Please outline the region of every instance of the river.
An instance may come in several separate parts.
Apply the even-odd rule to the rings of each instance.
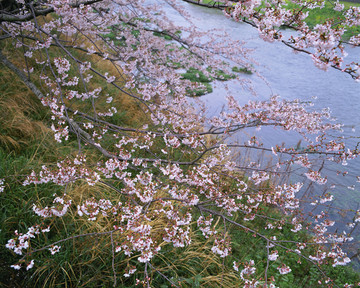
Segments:
[[[243,90],[237,81],[229,81],[225,83],[216,83],[213,93],[201,97],[207,104],[209,117],[220,112],[225,102],[226,93],[232,94],[241,103],[245,103],[250,99],[266,100],[272,95],[278,94],[282,98],[290,100],[299,99],[305,101],[311,100],[314,104],[313,109],[318,110],[328,107],[335,118],[344,125],[342,136],[346,137],[346,144],[353,148],[359,139],[360,135],[360,82],[356,82],[346,74],[331,68],[327,71],[323,71],[315,67],[310,57],[303,53],[294,53],[291,48],[277,42],[271,43],[265,42],[259,38],[256,29],[246,24],[238,23],[231,19],[224,17],[221,11],[189,4],[184,2],[184,6],[191,17],[192,24],[202,31],[207,31],[214,28],[224,28],[232,39],[246,41],[245,47],[253,49],[252,57],[260,64],[254,66],[256,71],[260,73],[265,78],[267,82],[254,74],[244,76],[252,81],[256,92],[255,98],[249,91]],[[328,179],[327,189],[335,196],[334,206],[355,210],[360,208],[360,183],[356,183],[356,176],[360,176],[360,159],[350,161],[346,169],[350,173],[345,177],[338,178],[335,172],[330,170],[344,169],[333,164],[326,172]],[[257,134],[266,146],[273,146],[285,142],[288,147],[296,145],[300,138],[297,134],[282,131],[272,128],[262,128]],[[186,20],[170,7],[163,6],[166,10],[166,15],[180,25],[189,25]],[[360,62],[360,48],[347,47],[347,61],[355,61]],[[345,217],[334,215],[340,221],[336,228],[346,230],[345,223],[349,221],[353,214],[349,214]],[[360,241],[360,230],[358,226],[354,234],[356,241]],[[293,31],[282,31],[287,36]],[[334,187],[332,183],[338,183]]]

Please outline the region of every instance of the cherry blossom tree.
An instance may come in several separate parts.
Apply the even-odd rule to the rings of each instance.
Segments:
[[[243,22],[253,26],[258,30],[259,35],[264,41],[271,42],[279,41],[291,48],[296,52],[308,54],[319,69],[326,70],[331,67],[349,74],[354,79],[358,81],[360,79],[359,72],[359,63],[354,61],[347,63],[346,58],[347,54],[344,43],[353,46],[360,46],[359,34],[353,33],[348,41],[344,39],[344,33],[354,27],[358,26],[360,23],[358,6],[351,6],[347,9],[338,1],[224,1],[220,2],[212,1],[207,2],[194,0],[184,0],[184,1],[211,8],[215,8],[223,10],[225,15],[232,18],[236,21]],[[310,27],[306,22],[309,15],[309,11],[316,9],[323,9],[326,3],[330,3],[334,11],[341,12],[340,16],[335,18],[330,18],[314,27]],[[286,37],[282,31],[284,28],[293,30],[297,32],[295,36]]]
[[[49,258],[62,253],[66,243],[86,238],[107,242],[111,248],[113,287],[117,286],[120,275],[125,278],[136,274],[136,285],[152,286],[152,275],[157,274],[169,284],[179,288],[182,284],[156,267],[157,259],[163,259],[165,247],[171,246],[180,249],[191,246],[195,230],[204,242],[210,243],[213,256],[223,259],[223,266],[229,263],[237,277],[238,287],[276,287],[271,267],[281,276],[293,272],[284,253],[293,255],[303,262],[312,264],[320,272],[320,285],[336,285],[321,266],[345,265],[351,261],[344,248],[352,239],[351,233],[330,229],[336,223],[328,217],[327,209],[334,196],[327,193],[311,198],[317,209],[310,214],[303,212],[306,198],[298,197],[314,185],[324,186],[328,180],[322,172],[324,166],[332,162],[344,164],[358,156],[358,147],[348,148],[341,139],[329,139],[327,131],[340,130],[342,125],[334,124],[328,111],[313,111],[308,102],[289,101],[273,96],[265,101],[249,100],[246,105],[239,105],[236,95],[227,95],[227,105],[220,115],[209,117],[200,99],[191,98],[192,91],[204,88],[202,84],[184,79],[181,71],[195,69],[206,76],[221,80],[221,75],[230,74],[234,65],[251,69],[251,58],[243,43],[234,41],[217,31],[201,33],[193,26],[177,27],[156,4],[144,1],[104,0],[75,1],[71,0],[21,1],[0,1],[0,61],[30,89],[50,112],[51,129],[59,146],[75,139],[77,145],[68,156],[49,166],[44,166],[26,176],[22,185],[60,187],[50,200],[34,200],[33,211],[39,221],[23,230],[17,230],[5,246],[15,253],[13,269],[36,269],[39,254],[46,252]],[[239,21],[246,21],[257,27],[261,37],[268,41],[281,41],[296,50],[311,54],[316,65],[323,69],[331,66],[359,79],[359,65],[355,62],[342,67],[345,52],[341,37],[346,27],[360,25],[359,10],[356,6],[343,12],[344,18],[335,24],[332,19],[311,29],[305,24],[304,8],[322,7],[323,1],[294,1],[302,8],[287,10],[285,2],[277,1],[247,1],[234,4],[227,2],[226,14]],[[237,133],[265,126],[298,133],[304,147],[288,147],[284,144],[267,147],[255,136],[234,143],[231,136]],[[233,244],[232,229],[253,235],[266,253],[264,274],[256,274],[256,260],[232,257]],[[118,120],[122,110],[121,100],[127,98],[143,113],[140,119],[133,119],[132,125],[124,125]],[[239,162],[236,157],[239,151],[258,151],[272,156],[271,165],[255,160]],[[100,196],[79,197],[75,192],[77,185],[86,185],[89,190],[101,187],[108,192]],[[294,235],[306,231],[307,235],[302,242],[291,237],[278,237],[276,231],[287,228]],[[117,271],[116,254],[125,255],[132,264],[124,271]],[[52,225],[61,218],[69,234],[58,239]],[[279,27],[290,26],[299,32],[299,36],[284,40]],[[97,224],[81,234],[71,228],[71,222]],[[191,19],[178,1],[163,1],[174,8],[191,23]],[[304,181],[294,181],[290,174],[294,166]],[[352,233],[360,219],[360,211],[355,212]],[[352,45],[359,45],[359,34],[349,40]],[[280,212],[276,218],[269,215],[269,208]],[[238,77],[239,85],[247,86],[247,81]],[[4,181],[0,180],[0,189],[7,193]],[[342,4],[336,3],[334,9],[343,10]]]

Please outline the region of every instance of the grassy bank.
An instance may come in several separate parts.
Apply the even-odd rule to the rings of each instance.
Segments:
[[[304,10],[309,12],[309,16],[304,21],[312,28],[319,24],[324,23],[328,18],[339,19],[343,19],[342,12],[334,10],[332,4],[327,1],[325,3],[325,7],[321,9],[320,8]],[[355,27],[345,28],[348,30],[343,34],[344,40],[348,40],[351,36],[356,35],[360,33],[360,25]],[[344,5],[345,9],[349,9],[351,5],[352,6],[360,6],[360,4],[341,1],[339,3]],[[291,9],[298,7],[294,3],[289,3],[288,6]]]
[[[320,8],[312,9],[306,9],[303,11],[308,11],[310,15],[306,18],[305,22],[312,28],[319,24],[324,23],[328,18],[339,19],[343,19],[342,12],[333,10],[333,4],[325,0],[325,7],[321,9]],[[347,30],[344,34],[344,40],[348,40],[351,36],[356,35],[360,33],[360,26],[353,27],[347,28]],[[211,5],[215,6],[225,4],[222,2],[207,0],[203,0],[202,3],[207,5]],[[339,3],[343,4],[346,10],[351,6],[360,6],[360,4],[351,2],[340,1]],[[299,7],[299,6],[287,0],[289,9],[295,9]]]
[[[113,281],[111,240],[109,236],[80,238],[61,243],[62,250],[53,256],[49,256],[49,251],[42,251],[35,255],[35,268],[28,271],[24,269],[18,271],[9,267],[21,258],[4,247],[15,231],[23,232],[40,219],[32,211],[33,204],[51,205],[51,196],[55,193],[62,194],[65,188],[53,184],[22,186],[23,181],[32,170],[39,171],[42,165],[52,166],[60,160],[76,155],[78,151],[77,139],[73,137],[63,146],[54,141],[48,110],[42,106],[40,102],[8,69],[0,65],[0,121],[2,125],[0,129],[0,179],[4,178],[6,183],[5,190],[0,196],[1,218],[0,245],[0,284],[5,287],[112,287]],[[197,228],[196,223],[192,223],[192,246],[177,249],[164,242],[160,253],[151,263],[157,269],[150,272],[152,279],[152,287],[172,287],[160,274],[164,274],[182,287],[238,287],[243,284],[239,277],[239,273],[232,269],[232,261],[244,262],[254,259],[256,263],[256,273],[258,280],[263,282],[265,271],[267,267],[265,242],[247,231],[230,225],[227,230],[233,245],[232,255],[224,259],[212,253],[213,238],[205,239]],[[75,203],[71,208],[71,212],[62,218],[54,218],[43,220],[45,225],[51,225],[52,229],[45,239],[38,237],[37,242],[38,246],[45,245],[75,235],[110,229],[110,225],[104,217],[95,222],[85,220],[77,216]],[[324,287],[317,282],[321,275],[318,269],[311,263],[298,264],[299,256],[285,251],[279,251],[280,256],[293,268],[293,274],[281,275],[276,272],[281,262],[275,261],[270,263],[268,271],[276,275],[276,284],[280,287]],[[82,199],[93,197],[125,201],[122,196],[101,184],[91,187],[82,180],[66,186],[67,195],[77,203]],[[118,95],[116,100],[119,114],[114,123],[137,127],[139,122],[144,123],[142,110],[123,95]],[[128,278],[123,277],[124,271],[130,267],[136,267],[140,271],[144,265],[138,263],[136,255],[129,258],[117,252],[114,263],[119,287],[134,287],[137,278],[142,278],[143,274],[139,271]],[[360,276],[348,267],[333,267],[329,264],[326,272],[340,285],[360,281]],[[290,227],[275,232],[264,229],[258,231],[265,235],[270,233],[279,237],[301,242],[309,240],[310,235],[303,233],[295,234],[290,232]],[[266,219],[260,217],[251,222],[245,222],[236,214],[233,219],[251,228],[266,227]],[[274,207],[267,207],[265,214],[269,217],[281,219],[285,217]],[[95,151],[89,148],[83,151],[94,164],[101,159]],[[160,219],[151,224],[160,230],[166,224]],[[94,67],[101,69],[105,64],[93,58]],[[205,78],[194,71],[190,71],[200,80]],[[110,93],[116,93],[109,87],[103,87]],[[126,241],[123,237],[115,241]],[[157,149],[163,149],[160,142]]]
[[[191,83],[196,83],[202,85],[202,87],[196,88],[188,87],[187,91],[189,96],[201,96],[212,92],[213,90],[211,84],[214,81],[227,81],[231,79],[234,79],[238,76],[235,74],[252,74],[253,72],[249,69],[245,67],[235,67],[231,68],[233,73],[229,74],[224,72],[225,71],[219,70],[211,71],[211,69],[207,70],[214,76],[207,76],[202,72],[196,69],[192,68],[185,72],[181,74],[182,79],[185,79],[191,81]]]

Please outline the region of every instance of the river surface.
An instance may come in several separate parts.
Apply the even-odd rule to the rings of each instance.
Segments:
[[[184,3],[186,10],[191,16],[192,25],[196,25],[200,30],[205,31],[215,28],[224,28],[231,38],[238,40],[244,40],[246,43],[245,47],[254,49],[252,56],[259,64],[253,67],[265,78],[267,82],[254,74],[243,76],[252,80],[256,93],[255,97],[245,90],[235,81],[228,81],[224,83],[216,83],[213,93],[201,97],[207,104],[209,116],[215,115],[220,112],[226,101],[225,97],[228,92],[232,95],[242,104],[247,103],[250,98],[254,100],[264,100],[277,93],[282,98],[290,100],[299,99],[305,101],[311,100],[314,104],[313,108],[318,111],[326,107],[330,108],[331,114],[344,126],[342,135],[346,138],[346,142],[352,149],[360,136],[360,82],[356,82],[348,75],[331,68],[327,71],[323,71],[315,67],[310,57],[303,53],[294,53],[292,49],[281,43],[268,43],[259,38],[257,30],[249,25],[236,22],[224,16],[221,11]],[[355,210],[360,208],[360,183],[356,183],[355,177],[360,175],[360,159],[350,161],[346,167],[331,166],[326,172],[328,179],[328,190],[333,182],[338,184],[329,191],[335,196],[335,206]],[[288,147],[296,145],[300,139],[298,135],[294,133],[285,132],[272,128],[262,128],[257,134],[266,146],[272,146],[285,142]],[[166,11],[166,15],[178,24],[188,26],[189,22],[170,7],[162,6]],[[346,59],[347,62],[355,61],[360,62],[360,48],[347,47],[348,55]],[[349,170],[349,176],[338,178],[332,170],[340,169]],[[345,230],[345,222],[350,221],[353,214],[349,214],[337,228]],[[360,239],[360,231],[357,227],[355,238]],[[287,36],[293,31],[282,31]],[[240,141],[242,136],[238,136]],[[227,85],[229,90],[225,89]]]

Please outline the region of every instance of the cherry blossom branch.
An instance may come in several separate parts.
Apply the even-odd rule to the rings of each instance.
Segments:
[[[114,230],[102,232],[96,232],[88,233],[77,235],[72,236],[56,241],[51,244],[44,246],[40,248],[31,250],[24,255],[20,260],[20,261],[24,259],[28,256],[41,251],[46,250],[58,244],[71,240],[84,237],[90,237],[106,235],[111,235],[115,232],[119,230],[118,229],[114,229]]]
[[[355,80],[359,80],[360,78],[358,71],[359,63],[352,63],[354,67],[341,68],[339,64],[343,61],[337,55],[332,59],[326,59],[326,52],[312,52],[303,48],[302,46],[309,48],[316,45],[311,44],[307,45],[296,43],[293,37],[291,39],[294,44],[282,39],[281,31],[275,27],[286,27],[302,33],[304,35],[303,38],[307,38],[308,35],[312,35],[307,25],[298,24],[306,18],[302,19],[303,15],[307,15],[303,11],[309,4],[300,2],[297,4],[302,5],[300,9],[292,11],[291,16],[282,17],[286,20],[280,19],[284,14],[282,6],[276,7],[277,4],[273,3],[266,8],[268,13],[279,20],[275,25],[270,23],[264,15],[260,13],[259,4],[261,2],[253,1],[241,1],[234,6],[232,1],[230,4],[215,6],[193,0],[182,0],[185,2],[209,8],[216,8],[225,11],[227,15],[235,19],[235,21],[240,21],[250,25],[258,29],[262,38],[266,41],[279,41],[295,51],[305,53],[312,56],[316,66],[322,69],[326,70],[328,66],[340,71],[348,74]],[[343,47],[342,45],[343,41],[339,40],[338,46],[334,46],[333,50],[337,48],[342,51]],[[358,46],[360,45],[355,38],[355,41],[347,42],[351,45]],[[314,42],[319,41],[327,42],[319,36],[321,38],[314,41]],[[346,24],[340,23],[343,25],[350,25],[352,20],[346,20],[350,23]],[[353,14],[359,13],[359,11],[352,10]],[[274,5],[274,9],[270,9],[272,5]],[[338,8],[334,5],[334,11]],[[311,38],[316,38],[316,36],[311,36]],[[241,9],[236,9],[237,7],[241,7]],[[345,8],[343,8],[337,11],[340,11]],[[309,42],[311,41],[309,36]],[[320,53],[320,56],[316,55]]]
[[[230,219],[221,213],[217,211],[204,208],[200,206],[197,206],[198,209],[209,213],[213,215],[216,215],[224,219],[228,222],[245,230],[245,231],[249,231],[254,234],[265,240],[267,242],[284,249],[287,251],[291,252],[305,259],[313,264],[324,277],[327,277],[326,273],[317,265],[317,263],[308,257],[304,255],[298,253],[292,249],[289,249],[289,248],[278,243],[280,241],[272,240],[270,239],[258,232],[239,223]],[[335,287],[341,288],[339,286],[334,283]]]
[[[222,10],[228,7],[228,5],[223,5],[218,1],[214,1],[214,3],[213,5],[204,3],[201,2],[203,1],[189,0],[184,0],[182,1],[186,2],[203,7],[212,8],[216,8]]]
[[[176,284],[170,279],[165,275],[157,269],[149,262],[147,264],[149,265],[151,269],[155,271],[157,273],[167,281],[170,283],[171,283],[171,285],[175,287],[179,288],[181,287]]]
[[[300,191],[308,193],[302,182],[290,183],[289,175],[301,175],[313,183],[325,184],[326,180],[318,160],[338,162],[350,160],[359,154],[358,149],[346,150],[344,141],[325,139],[325,132],[339,127],[329,123],[329,112],[308,112],[306,104],[300,101],[291,102],[273,97],[266,101],[250,101],[241,106],[234,96],[229,95],[227,106],[218,117],[207,118],[204,106],[196,107],[187,98],[188,90],[199,86],[181,78],[178,69],[195,69],[207,76],[217,76],[213,69],[229,72],[232,64],[222,62],[229,60],[236,64],[247,63],[248,55],[239,42],[229,45],[225,37],[196,32],[194,27],[184,28],[181,38],[175,31],[179,29],[165,18],[154,12],[155,7],[146,7],[137,1],[99,1],[77,6],[61,5],[55,0],[27,3],[20,17],[32,14],[31,21],[1,21],[1,40],[6,43],[0,52],[0,62],[10,69],[38,98],[51,111],[51,128],[58,143],[68,141],[69,136],[76,135],[77,143],[69,139],[73,151],[58,162],[45,166],[27,176],[22,185],[38,185],[46,183],[65,187],[61,196],[54,195],[52,204],[44,208],[34,202],[33,212],[41,218],[62,217],[76,201],[78,218],[95,222],[101,230],[102,220],[117,229],[111,231],[86,233],[68,237],[41,248],[39,243],[29,242],[37,233],[50,231],[40,225],[32,226],[26,234],[15,232],[15,237],[5,246],[22,256],[22,249],[27,249],[26,257],[62,242],[80,237],[111,234],[106,240],[111,244],[113,283],[116,287],[115,253],[136,254],[140,263],[145,263],[143,285],[149,287],[155,271],[163,278],[173,284],[165,275],[151,266],[164,241],[176,247],[191,245],[191,230],[194,220],[205,237],[214,236],[213,252],[223,257],[228,256],[231,235],[228,225],[233,225],[266,241],[267,248],[266,285],[269,277],[270,244],[299,255],[296,251],[286,247],[301,243],[284,238],[279,240],[271,238],[271,230],[259,233],[263,229],[285,226],[295,233],[301,230],[304,224],[314,233],[312,244],[336,266],[346,264],[348,259],[341,249],[341,240],[347,243],[349,237],[330,233],[325,229],[334,223],[319,214],[303,223],[302,201],[294,194]],[[272,125],[286,131],[295,131],[310,144],[303,148],[298,145],[288,148],[284,145],[268,148],[253,137],[241,144],[231,143],[231,136],[243,129]],[[136,125],[124,124],[116,118],[117,108],[122,109],[122,93],[138,106],[142,119]],[[233,154],[244,151],[249,154],[258,151],[262,153],[257,163],[239,164]],[[80,198],[73,195],[69,184],[77,181],[88,184],[90,193]],[[10,50],[7,46],[14,50],[13,60],[20,53],[21,64],[27,67],[27,76],[5,57]],[[232,220],[229,215],[235,214],[249,222],[258,216],[265,227],[250,228],[241,220]],[[281,219],[260,214],[270,206],[291,216]],[[299,256],[321,269],[321,259],[309,252]],[[263,28],[258,21],[264,20],[260,14],[246,18],[255,26]],[[284,21],[290,25],[297,25],[302,11]],[[106,186],[109,193],[92,193],[93,185]],[[39,17],[38,13],[52,7],[55,17]],[[121,243],[114,243],[114,232],[127,234]],[[328,252],[322,245],[326,241],[337,247],[337,252]],[[275,156],[271,163],[262,165],[263,157],[271,153]],[[324,194],[318,197],[320,206],[333,198]],[[101,4],[107,5],[118,4],[116,14]],[[275,39],[280,40],[280,29],[272,26]],[[212,225],[213,217],[224,221],[217,227]],[[169,42],[152,34],[172,37]],[[200,41],[205,34],[210,40],[205,43]],[[295,48],[305,50],[309,47],[299,47],[292,43]],[[178,8],[174,1],[168,3],[173,7]],[[293,164],[303,167],[291,169]],[[292,271],[285,265],[285,272]],[[223,272],[220,281],[225,282]],[[131,275],[136,269],[124,275]],[[88,58],[85,54],[96,55]]]
[[[0,49],[0,61],[8,68],[18,76],[21,80],[36,96],[40,101],[46,97],[43,94],[32,81],[30,81],[26,75],[21,71],[12,63],[2,54],[1,50]]]
[[[21,15],[6,14],[0,10],[0,23],[3,22],[23,22],[31,20],[35,17],[41,16],[45,16],[55,11],[54,7],[48,7],[50,8],[39,9],[35,9],[34,13],[31,12],[27,14]],[[90,0],[86,1],[77,1],[74,3],[66,4],[73,8],[81,7],[79,6],[81,5],[90,5],[98,2],[102,2],[104,0]],[[45,0],[43,3],[39,2],[41,3],[39,4],[46,4]]]

